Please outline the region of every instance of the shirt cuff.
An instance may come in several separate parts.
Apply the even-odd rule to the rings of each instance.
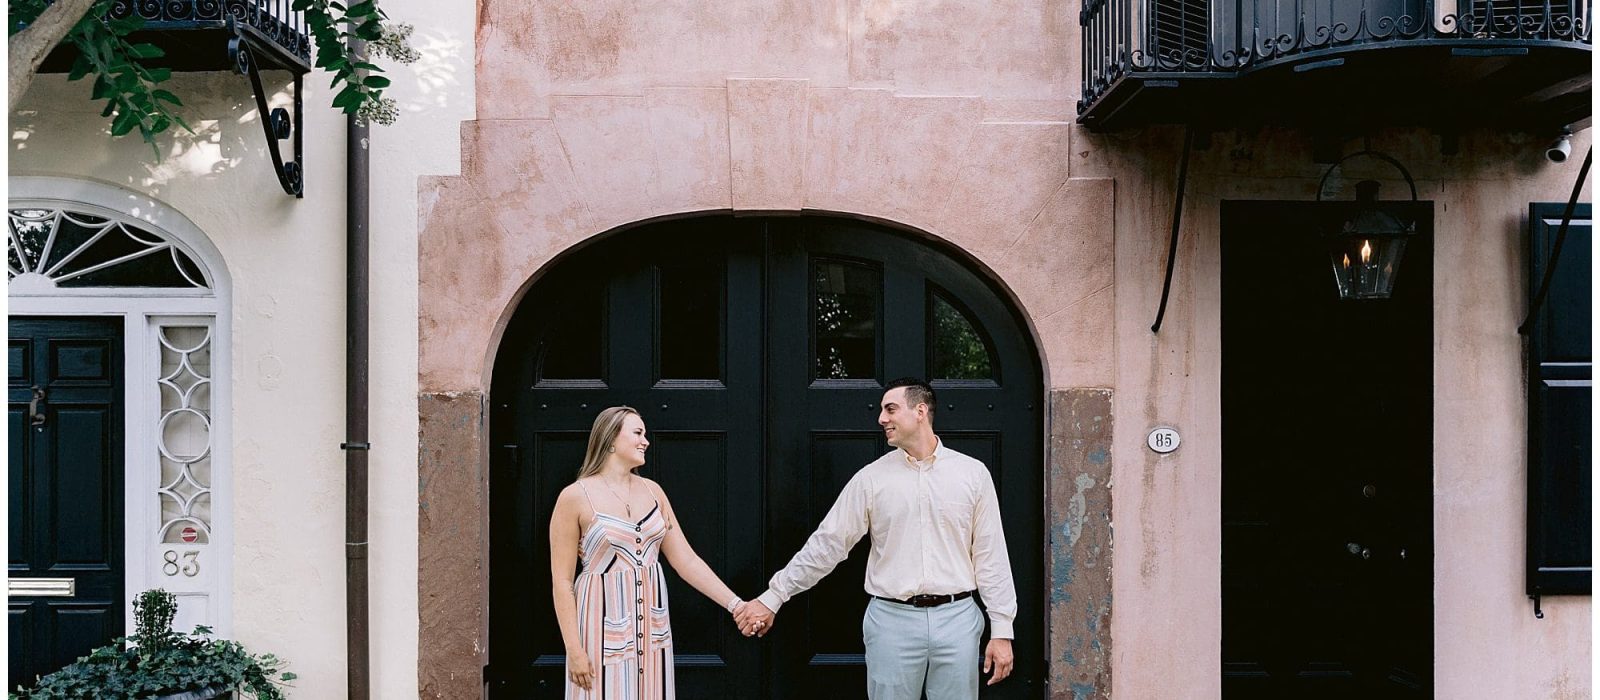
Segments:
[[[1014,638],[1013,620],[1004,618],[991,614],[990,619],[990,635],[991,639],[1005,639],[1010,640]]]
[[[755,599],[775,614],[783,604],[777,593],[769,589]]]

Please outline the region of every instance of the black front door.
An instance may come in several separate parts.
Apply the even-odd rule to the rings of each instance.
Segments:
[[[109,318],[11,318],[8,323],[9,419],[9,675],[12,684],[31,684],[34,678],[62,667],[123,633],[123,370],[122,319]]]
[[[942,400],[935,426],[951,446],[986,462],[996,477],[1019,596],[1016,676],[984,697],[1039,697],[1043,689],[1041,385],[1035,354],[1017,317],[985,282],[950,258],[905,236],[845,220],[708,217],[640,227],[575,253],[535,285],[507,329],[496,363],[492,400],[490,689],[498,697],[556,697],[562,685],[562,646],[550,602],[546,526],[556,494],[573,480],[593,416],[606,405],[629,404],[641,410],[654,442],[644,474],[663,483],[697,552],[740,594],[752,598],[803,543],[853,472],[887,450],[875,421],[884,382],[903,375],[931,375]],[[864,696],[861,631],[865,542],[819,586],[783,608],[774,632],[759,642],[740,637],[725,612],[671,575],[669,582],[680,698]]]
[[[1391,300],[1340,301],[1328,257],[1317,240],[1318,204],[1229,202],[1223,205],[1222,341],[1223,689],[1225,698],[1426,698],[1432,696],[1432,354],[1431,237],[1425,229],[1407,244]]]

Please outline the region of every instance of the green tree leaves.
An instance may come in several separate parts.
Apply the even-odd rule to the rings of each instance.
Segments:
[[[69,81],[93,77],[90,99],[106,101],[102,115],[111,120],[110,131],[114,137],[138,132],[160,159],[155,137],[175,125],[193,133],[187,123],[173,110],[184,105],[179,96],[158,86],[171,78],[171,69],[145,66],[166,56],[161,47],[148,43],[131,43],[126,37],[145,26],[140,17],[106,18],[115,0],[99,0],[73,27],[63,39],[78,51],[68,74]],[[333,107],[366,121],[389,125],[399,114],[395,101],[382,93],[392,82],[380,74],[384,69],[349,49],[352,38],[371,43],[372,51],[404,64],[418,60],[419,54],[405,43],[412,27],[402,24],[390,24],[375,0],[366,0],[348,6],[333,0],[294,0],[292,10],[303,12],[315,50],[315,66],[333,74],[331,87],[340,88],[332,101]],[[8,0],[9,34],[15,34],[35,21],[48,5],[48,0]]]

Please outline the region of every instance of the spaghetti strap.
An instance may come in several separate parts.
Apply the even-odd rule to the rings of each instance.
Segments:
[[[591,510],[591,521],[598,513],[597,508],[595,508],[584,484],[582,484],[581,480],[577,480],[574,484],[578,485],[585,498],[586,502],[589,506]]]
[[[670,531],[675,528],[674,518],[667,517],[667,513],[661,508],[661,504],[665,499],[663,490],[661,491],[659,485],[646,479],[647,486],[653,493],[653,498],[656,510],[662,510],[662,514],[666,524],[666,529]]]

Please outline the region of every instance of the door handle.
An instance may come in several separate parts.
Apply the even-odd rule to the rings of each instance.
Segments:
[[[75,579],[69,578],[8,578],[8,597],[24,596],[41,597],[75,597]]]
[[[30,426],[41,426],[45,424],[47,416],[39,411],[39,405],[45,401],[46,393],[44,389],[36,385],[31,387],[32,398],[29,403]]]

